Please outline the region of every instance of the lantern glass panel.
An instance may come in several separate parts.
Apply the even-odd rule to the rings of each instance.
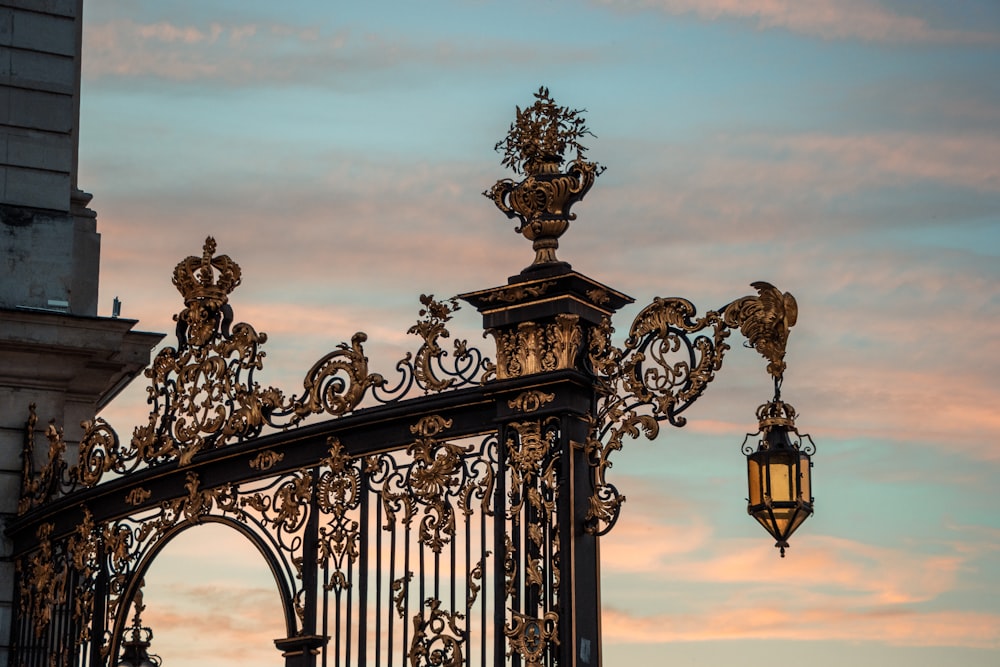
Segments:
[[[763,488],[761,470],[761,463],[758,457],[759,453],[748,456],[748,479],[749,505],[753,506],[760,505],[763,501]]]
[[[786,538],[790,533],[789,529],[797,513],[797,507],[784,507],[782,508],[775,508],[773,512],[774,520],[774,533],[776,538]]]
[[[805,454],[800,454],[799,460],[800,476],[800,485],[803,502],[812,503],[811,486],[811,463],[809,457]]]
[[[791,450],[771,451],[768,462],[768,471],[770,486],[770,493],[772,502],[790,502],[796,500],[797,496],[796,481],[796,475],[797,453]]]

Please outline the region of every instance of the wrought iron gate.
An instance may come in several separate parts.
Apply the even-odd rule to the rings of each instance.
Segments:
[[[312,365],[298,394],[259,385],[253,374],[262,368],[266,335],[235,319],[228,295],[242,282],[240,267],[207,239],[202,254],[179,262],[172,277],[186,305],[177,316],[177,346],[162,349],[146,373],[152,410],[126,443],[101,419],[88,423],[75,460],[55,425],[47,427],[48,461],[35,468],[37,418],[32,410],[26,432],[20,517],[7,530],[15,545],[18,585],[13,664],[102,666],[117,663],[124,648],[141,644],[142,579],[159,552],[179,533],[204,522],[221,522],[245,536],[266,559],[282,602],[286,635],[274,641],[288,666],[337,665],[592,665],[600,662],[598,537],[614,525],[623,499],[605,475],[624,437],[655,436],[661,420],[682,426],[682,412],[700,396],[721,365],[730,329],[739,328],[766,358],[777,389],[784,366],[784,342],[794,318],[794,300],[765,283],[755,283],[758,292],[700,317],[685,299],[657,299],[639,314],[621,348],[612,341],[611,316],[632,299],[575,271],[554,256],[558,238],[572,217],[568,209],[588,191],[600,169],[583,158],[577,112],[555,106],[544,90],[511,128],[506,155],[528,175],[521,183],[502,179],[488,194],[534,244],[536,261],[505,285],[439,301],[422,295],[419,321],[409,330],[421,342],[387,377],[370,371],[362,332]],[[479,309],[496,344],[495,362],[462,339],[442,348],[459,298]],[[794,412],[775,395],[768,425],[794,432]],[[793,518],[811,512],[811,495],[799,487]],[[565,148],[577,148],[577,158],[561,171]]]

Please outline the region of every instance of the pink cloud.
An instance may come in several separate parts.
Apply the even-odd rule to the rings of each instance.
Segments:
[[[882,642],[890,645],[1000,647],[1000,614],[943,608],[950,596],[974,584],[967,579],[983,559],[996,551],[992,535],[964,533],[963,544],[940,544],[936,554],[912,544],[897,548],[815,534],[795,544],[793,553],[776,568],[775,554],[746,539],[695,539],[685,543],[686,531],[642,512],[653,498],[647,496],[641,506],[632,506],[601,544],[601,560],[605,583],[603,621],[605,641],[654,643],[677,641],[711,641],[731,639],[845,640]],[[676,598],[664,594],[674,587],[696,586],[706,597],[688,602],[679,611],[668,611]]]
[[[821,607],[791,611],[764,606],[756,606],[750,609],[729,607],[716,613],[695,613],[659,614],[644,616],[606,607],[602,613],[602,629],[605,642],[652,643],[757,639],[868,642],[877,642],[897,646],[956,646],[989,649],[1000,648],[1000,615],[983,612],[952,611],[919,614],[902,610],[888,613]]]
[[[767,138],[766,142],[775,149],[786,148],[801,158],[817,158],[839,165],[844,171],[844,177],[854,174],[853,186],[919,181],[934,182],[992,192],[1000,191],[1000,169],[995,158],[1000,148],[1000,138],[992,134],[916,134],[894,133],[888,134],[854,136],[802,135],[784,139]]]
[[[761,29],[782,28],[790,31],[826,39],[857,39],[876,42],[956,43],[994,43],[999,39],[996,34],[937,28],[930,25],[924,19],[893,12],[870,0],[598,0],[599,4],[626,10],[657,10],[676,15],[692,14],[703,20],[734,19],[752,21]]]
[[[579,62],[596,58],[592,49],[551,49],[533,44],[513,45],[501,40],[424,43],[410,34],[403,35],[367,33],[357,35],[347,26],[331,30],[279,23],[262,25],[252,24],[228,25],[216,22],[206,27],[162,22],[144,24],[126,18],[88,26],[84,34],[83,75],[89,79],[154,77],[170,81],[187,82],[205,79],[235,86],[286,84],[293,80],[326,86],[332,79],[357,85],[373,73],[416,63],[428,64],[438,68],[462,68],[484,63],[526,64],[541,60]]]
[[[204,31],[192,26],[177,26],[164,22],[135,26],[135,32],[140,39],[170,43],[178,42],[186,44],[195,44],[201,42],[215,42],[222,32],[222,27],[217,24],[212,24],[208,31]],[[107,44],[110,36],[106,33],[97,36],[97,43]]]
[[[775,553],[759,547],[760,540],[739,539],[722,540],[706,526],[669,524],[645,514],[652,505],[647,497],[643,503],[630,503],[616,527],[601,543],[602,568],[609,577],[642,575],[646,581],[678,581],[714,584],[784,587],[791,604],[827,595],[824,591],[836,589],[836,596],[856,607],[869,607],[909,605],[931,601],[957,588],[959,572],[974,555],[957,552],[945,555],[928,555],[909,548],[888,548],[836,537],[811,535],[809,540],[795,546],[794,557],[782,561],[779,569],[773,568]],[[708,545],[713,546],[712,553],[704,553]],[[628,488],[635,488],[630,479]]]

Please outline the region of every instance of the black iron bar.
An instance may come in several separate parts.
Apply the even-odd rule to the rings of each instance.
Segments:
[[[359,492],[359,549],[358,560],[359,588],[358,635],[359,639],[358,652],[358,664],[362,666],[367,665],[367,627],[369,596],[369,536],[371,532],[369,513],[369,495],[368,476],[362,473],[360,477]],[[380,533],[379,527],[375,526],[375,532]]]

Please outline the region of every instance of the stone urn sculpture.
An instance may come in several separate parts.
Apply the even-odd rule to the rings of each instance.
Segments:
[[[505,154],[504,165],[525,176],[524,180],[501,179],[485,193],[508,218],[516,218],[521,222],[515,230],[533,242],[535,260],[524,272],[569,265],[559,261],[556,256],[560,236],[568,229],[570,221],[577,217],[569,209],[585,196],[603,168],[583,157],[586,148],[579,143],[580,137],[590,133],[579,114],[583,111],[557,106],[549,96],[548,90],[543,87],[535,95],[536,103],[524,110],[517,108],[517,117],[506,138],[495,146]],[[563,168],[566,149],[575,149],[578,156]]]

